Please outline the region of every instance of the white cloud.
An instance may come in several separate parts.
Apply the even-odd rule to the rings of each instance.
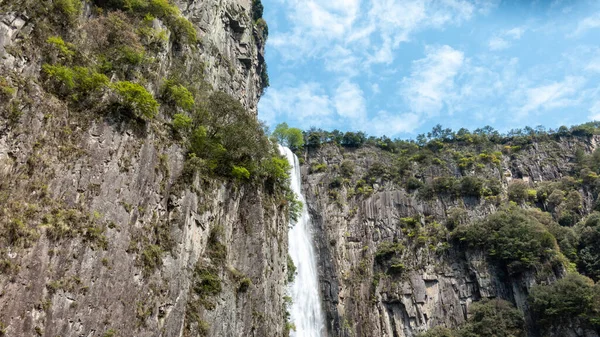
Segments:
[[[525,31],[525,28],[521,27],[515,27],[515,28],[508,30],[505,33],[505,35],[517,40],[521,38],[521,37]]]
[[[375,83],[371,85],[371,90],[373,93],[374,94],[379,94],[381,92],[379,84]]]
[[[595,59],[590,60],[585,69],[589,71],[598,72],[600,73],[600,54],[598,54]]]
[[[261,118],[265,120],[268,124],[272,124],[276,121],[276,116],[285,116],[290,122],[294,126],[306,129],[315,124],[323,125],[322,128],[332,124],[335,111],[330,98],[318,84],[314,83],[304,83],[297,87],[287,87],[280,89],[276,89],[270,88],[262,98],[260,102],[260,108]]]
[[[403,133],[411,133],[422,124],[423,120],[419,115],[414,113],[392,114],[385,111],[379,111],[376,116],[369,121],[365,126],[368,133],[376,136],[389,135],[387,136]]]
[[[504,39],[499,37],[493,37],[489,42],[489,46],[490,50],[494,51],[506,49],[510,46],[510,43]]]
[[[454,49],[448,46],[440,47],[427,47],[426,50],[427,57],[413,62],[411,76],[402,80],[402,94],[405,100],[407,101],[413,112],[431,115],[437,114],[444,106],[445,103],[452,94],[454,87],[454,79],[464,62],[464,54],[460,51]]]
[[[488,44],[490,50],[494,51],[503,50],[508,48],[512,45],[512,41],[519,40],[525,32],[527,28],[521,27],[516,27],[511,29],[503,31],[497,34],[491,38]]]
[[[588,31],[596,28],[600,28],[600,12],[598,12],[584,19],[579,22],[576,29],[572,33],[567,36],[570,37],[575,37],[580,36],[587,32]]]
[[[576,95],[578,91],[583,85],[585,81],[582,77],[567,77],[561,82],[555,82],[551,84],[541,86],[531,87],[524,90],[524,103],[518,111],[519,116],[524,116],[532,112],[540,110],[549,110],[574,105],[576,104],[578,99]]]
[[[600,101],[596,101],[589,110],[590,113],[589,118],[591,120],[596,121],[600,121]]]
[[[495,6],[498,1],[480,0],[333,0],[326,1],[307,0],[280,0],[288,14],[286,19],[291,27],[287,32],[274,32],[269,41],[269,45],[275,48],[285,60],[302,61],[307,58],[325,58],[329,65],[327,70],[336,72],[345,71],[351,68],[334,66],[337,55],[332,51],[349,50],[355,57],[351,65],[367,67],[372,64],[390,64],[394,59],[394,53],[402,43],[408,41],[415,32],[428,29],[442,29],[446,26],[459,24],[469,19],[477,13],[485,13]]]
[[[344,80],[337,88],[333,99],[333,103],[339,116],[346,119],[354,124],[360,125],[360,124],[366,117],[366,105],[363,92],[358,85]]]

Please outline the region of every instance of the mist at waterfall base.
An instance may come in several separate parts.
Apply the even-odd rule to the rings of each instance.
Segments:
[[[315,250],[313,246],[310,230],[311,222],[301,188],[301,177],[299,161],[295,154],[287,147],[279,146],[280,153],[286,157],[291,166],[290,178],[291,182],[291,187],[296,196],[303,204],[302,213],[297,222],[289,229],[289,253],[297,269],[297,273],[294,281],[290,287],[290,295],[293,301],[290,309],[291,319],[296,329],[289,334],[294,337],[319,337],[324,336],[324,321],[319,292]]]

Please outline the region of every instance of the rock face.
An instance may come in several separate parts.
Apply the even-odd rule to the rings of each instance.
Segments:
[[[202,62],[208,73],[205,78],[217,90],[224,91],[237,97],[251,111],[255,114],[257,113],[257,99],[262,93],[260,76],[264,66],[264,40],[252,21],[252,0],[227,0],[223,1],[176,1],[182,12],[200,31],[201,45],[198,62]]]
[[[402,219],[411,218],[420,219],[424,227],[444,226],[455,208],[465,209],[464,217],[469,220],[480,219],[498,210],[498,200],[492,199],[441,197],[423,201],[415,190],[411,192],[395,184],[378,179],[368,185],[372,192],[361,193],[354,185],[380,163],[394,165],[386,152],[373,147],[350,149],[331,144],[306,152],[303,170],[305,195],[314,223],[314,235],[319,258],[319,277],[330,336],[371,336],[412,337],[435,326],[457,327],[466,321],[470,304],[483,298],[503,298],[513,303],[521,310],[528,314],[527,297],[537,278],[531,273],[511,275],[491,261],[483,251],[428,241],[408,230]],[[535,145],[517,157],[505,156],[499,165],[488,165],[477,175],[500,180],[506,189],[508,182],[517,179],[534,182],[554,180],[567,175],[572,170],[574,147],[580,146],[589,152],[595,148],[596,138],[587,144],[569,140],[549,144]],[[400,242],[404,248],[396,263],[401,262],[399,275],[389,275],[378,261],[378,249],[383,242]],[[575,328],[559,332],[556,336],[598,336],[595,332]],[[447,174],[430,167],[420,171],[424,180]],[[583,191],[583,213],[590,213],[594,198]],[[557,269],[547,275],[545,281],[552,282],[563,275],[564,270]],[[526,319],[530,336],[538,335],[527,314]],[[460,170],[450,169],[460,176]]]
[[[40,55],[18,52],[36,28],[28,12],[18,12],[13,8],[0,14],[0,72],[18,89],[3,91],[0,124],[0,221],[3,243],[0,247],[0,334],[8,336],[217,336],[282,336],[285,329],[284,306],[287,252],[287,211],[264,188],[195,175],[183,181],[185,150],[160,128],[160,122],[143,127],[114,116],[95,116],[71,111],[66,104],[44,90],[40,84]],[[171,65],[175,59],[182,60],[191,77],[202,62],[203,78],[215,89],[226,91],[241,101],[253,114],[260,94],[264,47],[253,24],[250,0],[176,1],[183,15],[191,21],[198,33],[199,43],[194,48],[171,43],[157,57],[159,77],[169,78]],[[88,4],[79,20],[81,24],[94,17]],[[158,84],[150,82],[147,86],[158,90]],[[159,27],[163,24],[155,18],[154,25]],[[7,104],[6,97],[16,97]]]

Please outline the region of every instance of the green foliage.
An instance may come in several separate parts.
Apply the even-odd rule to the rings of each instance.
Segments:
[[[289,213],[289,217],[292,223],[296,223],[299,219],[301,216],[303,209],[303,205],[302,201],[299,200],[293,192],[289,191],[286,196],[288,207]]]
[[[47,76],[56,86],[54,89],[56,93],[65,96],[69,96],[72,100],[76,101],[94,92],[99,91],[107,87],[109,83],[108,77],[89,68],[83,67],[73,67],[73,68],[64,66],[44,64],[41,68]]]
[[[270,86],[270,81],[268,73],[268,68],[266,63],[263,63],[261,70],[260,76],[261,80],[260,85],[261,83],[261,93],[264,93],[264,90]],[[267,31],[265,30],[264,29],[263,34]]]
[[[116,337],[117,335],[117,334],[116,330],[112,329],[110,329],[106,331],[103,335],[103,337]]]
[[[469,319],[466,325],[459,330],[458,337],[525,337],[526,335],[523,314],[510,303],[500,299],[493,299],[491,300],[485,299],[479,302],[473,303],[469,309],[470,315]]]
[[[469,309],[469,317],[466,323],[456,329],[452,330],[441,326],[435,327],[424,333],[418,335],[418,337],[526,337],[524,315],[510,303],[501,299],[484,299],[479,302],[472,303]]]
[[[343,136],[341,140],[341,145],[346,147],[357,148],[362,146],[366,141],[366,134],[362,132],[346,132]]]
[[[16,219],[9,220],[9,222],[4,225],[0,232],[0,237],[3,237],[9,245],[14,247],[29,248],[33,243],[39,236],[39,234],[35,228],[31,228],[25,224],[23,220],[19,218],[14,218]]]
[[[54,10],[61,14],[65,18],[67,23],[73,23],[77,18],[81,12],[82,8],[82,1],[78,0],[54,0]]]
[[[221,241],[224,234],[224,228],[220,225],[216,225],[211,231],[208,240],[207,246],[207,250],[208,254],[213,262],[221,264],[225,263],[227,255],[227,249],[225,245]]]
[[[316,163],[312,163],[310,167],[310,173],[317,173],[326,172],[328,167],[326,163],[318,163],[314,162]]]
[[[181,43],[188,44],[194,44],[198,42],[197,33],[195,27],[185,17],[179,16],[171,19],[170,23],[170,27],[174,34],[177,41]]]
[[[355,166],[353,162],[351,161],[345,160],[341,163],[340,168],[340,172],[344,178],[351,178],[354,173],[355,170]]]
[[[181,43],[194,44],[197,42],[197,32],[191,23],[181,15],[179,8],[168,0],[93,0],[96,5],[103,8],[118,10],[122,10],[128,12],[135,13],[142,16],[149,14],[164,21],[169,28],[173,33],[177,41]]]
[[[287,282],[289,283],[293,283],[296,275],[297,269],[290,255],[288,253],[287,258]]]
[[[143,267],[144,275],[149,276],[153,271],[162,266],[162,254],[163,252],[160,246],[152,244],[150,244],[142,251],[141,258],[141,262]]]
[[[423,333],[418,334],[417,337],[455,337],[455,333],[451,330],[447,328],[441,326],[437,326]]]
[[[489,255],[500,262],[508,269],[509,273],[518,273],[546,262],[553,261],[558,254],[556,240],[543,224],[527,212],[514,206],[510,206],[490,215],[483,221],[461,226],[455,231],[455,236],[471,246],[486,249]]]
[[[272,145],[265,136],[261,125],[252,115],[248,113],[236,99],[223,92],[213,92],[209,98],[207,104],[208,111],[202,115],[196,116],[196,126],[190,138],[190,152],[205,160],[208,173],[231,177],[233,166],[245,167],[252,177],[258,177],[263,174],[277,172],[280,168],[271,158]],[[266,169],[260,165],[264,163],[267,167]]]
[[[594,286],[593,281],[576,273],[572,273],[550,285],[539,285],[532,288],[529,298],[529,302],[532,310],[536,316],[538,324],[546,331],[561,326],[568,327],[576,319],[588,326],[600,329],[600,286]]]
[[[397,242],[384,242],[379,245],[375,254],[375,260],[379,262],[383,262],[395,256],[401,255],[404,249],[404,247],[401,243]]]
[[[189,131],[191,129],[192,125],[192,118],[184,114],[179,113],[174,115],[172,123],[173,127],[175,131],[181,133],[185,133]]]
[[[483,192],[484,182],[481,178],[471,176],[467,176],[462,178],[460,182],[460,191],[463,196],[469,196],[478,198],[482,196]]]
[[[195,103],[194,96],[186,87],[171,80],[167,80],[163,86],[162,90],[163,94],[163,99],[167,102],[175,106],[188,111],[194,107]]]
[[[581,271],[586,275],[593,279],[597,282],[600,281],[600,213],[594,212],[586,221],[580,229],[580,235],[581,239],[579,247],[579,266]]]
[[[250,179],[250,172],[245,168],[240,166],[236,166],[234,165],[232,169],[232,171],[231,175],[235,178],[239,180],[246,180]]]
[[[508,194],[509,200],[513,201],[517,203],[521,203],[527,201],[530,195],[529,192],[529,185],[522,181],[515,181],[508,186]]]
[[[255,24],[262,36],[264,40],[267,40],[269,34],[267,22],[262,18],[258,18],[260,19],[256,20]],[[266,64],[265,66],[265,71],[266,69]]]
[[[194,278],[194,282],[192,288],[194,292],[200,299],[203,305],[208,309],[214,308],[214,304],[209,300],[210,297],[215,296],[221,293],[222,289],[222,285],[221,280],[217,273],[215,269],[204,267],[199,264],[195,267],[193,276]]]
[[[6,102],[11,99],[15,95],[16,91],[16,89],[9,84],[5,78],[0,78],[0,98],[5,102]]]
[[[289,128],[286,122],[277,125],[271,136],[276,139],[279,144],[286,146],[293,150],[299,149],[303,147],[304,143],[303,135],[301,130],[296,128]]]
[[[253,0],[252,3],[252,17],[254,21],[261,19],[263,17],[264,7],[262,4],[261,0]]]
[[[406,188],[408,191],[412,191],[416,190],[420,188],[424,185],[422,181],[412,176],[408,178],[406,182]]]
[[[158,103],[151,94],[144,87],[139,84],[126,81],[120,81],[111,85],[117,94],[122,105],[133,112],[137,117],[151,119],[155,116],[158,111]]]
[[[74,56],[75,54],[75,50],[74,52],[75,47],[74,45],[70,43],[66,43],[60,36],[50,36],[46,41],[46,42],[54,47],[59,52],[60,56],[61,56],[68,59],[69,58]]]

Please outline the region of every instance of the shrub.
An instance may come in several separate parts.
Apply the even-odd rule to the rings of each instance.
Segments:
[[[222,264],[225,262],[227,255],[227,249],[225,245],[221,242],[224,230],[223,226],[217,224],[211,231],[208,239],[207,246],[207,250],[208,254],[213,261]]]
[[[206,298],[210,296],[218,295],[222,290],[221,280],[214,269],[204,267],[197,265],[194,271],[194,276],[195,282],[193,286],[194,292],[202,299]]]
[[[144,87],[139,84],[126,81],[121,81],[112,85],[112,87],[116,92],[120,99],[122,105],[133,111],[137,117],[141,117],[151,119],[157,114],[159,104],[154,98]]]
[[[581,271],[586,275],[598,282],[600,279],[600,245],[598,244],[600,241],[600,213],[594,212],[586,221],[580,230],[581,234],[581,239],[579,247],[579,259],[580,257],[579,266]]]
[[[454,195],[457,190],[457,182],[456,178],[452,177],[444,176],[446,177],[441,177],[435,178],[432,182],[432,186],[435,192],[439,194],[446,195]]]
[[[310,169],[310,173],[318,173],[327,171],[328,166],[324,163],[312,163]]]
[[[455,337],[455,333],[451,330],[447,328],[439,326],[437,326],[423,333],[418,334],[417,337]]]
[[[388,260],[393,256],[402,254],[404,247],[401,243],[395,242],[384,242],[379,245],[375,254],[375,261],[382,262]]]
[[[232,176],[237,179],[240,180],[248,180],[250,177],[250,173],[246,168],[234,165],[232,169]]]
[[[54,9],[60,13],[66,19],[69,24],[75,21],[81,12],[82,8],[82,2],[79,0],[55,0],[54,3]]]
[[[528,192],[529,188],[528,184],[522,181],[515,181],[509,185],[508,188],[508,194],[509,200],[519,203],[525,202],[528,198],[529,196]]]
[[[419,337],[526,337],[524,315],[510,303],[501,299],[484,299],[479,302],[472,303],[469,309],[469,317],[466,323],[456,329],[452,330],[441,326],[435,327],[424,333],[417,335]]]
[[[160,246],[151,244],[149,245],[142,251],[141,260],[145,276],[149,276],[154,270],[162,265],[162,250]]]
[[[177,41],[181,43],[188,44],[193,44],[197,43],[197,33],[195,27],[185,18],[180,16],[171,20],[170,25],[171,30],[172,30]]]
[[[109,83],[108,77],[89,68],[83,67],[75,67],[57,66],[45,64],[42,67],[44,72],[58,87],[54,88],[55,92],[65,95],[70,95],[71,99],[76,101],[84,96],[107,87]]]
[[[185,87],[183,85],[177,84],[173,81],[169,80],[163,85],[163,99],[167,102],[172,104],[184,110],[191,110],[195,104],[194,97],[190,91]]]
[[[457,337],[526,337],[524,315],[510,303],[501,299],[483,299],[482,301],[473,303],[469,309],[469,318],[467,324],[460,329]]]
[[[263,17],[264,7],[262,4],[261,0],[253,0],[252,3],[252,16],[254,21],[255,21]]]
[[[59,53],[62,57],[69,58],[75,55],[75,50],[74,52],[75,47],[74,45],[70,43],[66,43],[60,36],[51,36],[45,41],[54,47]]]
[[[264,40],[267,40],[269,34],[267,22],[262,18],[259,18],[255,23]]]
[[[172,123],[173,127],[176,132],[183,133],[187,132],[191,129],[192,123],[192,119],[188,116],[184,114],[175,114]]]
[[[290,255],[288,253],[287,260],[287,282],[289,283],[293,283],[295,278],[297,269]]]
[[[483,190],[483,180],[476,177],[468,176],[462,178],[460,182],[460,191],[463,196],[469,196],[478,198],[482,196]]]
[[[557,246],[555,238],[548,231],[537,219],[518,207],[511,206],[492,214],[480,223],[473,223],[469,225],[461,226],[457,229],[455,235],[462,241],[467,243],[471,246],[486,249],[489,255],[500,262],[508,269],[509,273],[517,273],[551,260],[557,255]]]
[[[16,93],[16,89],[8,84],[8,83],[5,78],[0,78],[0,98],[4,99],[3,100],[3,101],[7,101],[11,99],[15,94]]]
[[[354,173],[355,170],[355,166],[353,162],[351,161],[345,160],[341,163],[340,168],[340,172],[344,178],[351,178]]]
[[[409,191],[413,191],[418,189],[422,187],[423,186],[423,182],[420,180],[414,177],[409,177],[406,183],[406,189]]]
[[[271,157],[270,152],[272,145],[264,134],[261,124],[250,114],[244,108],[239,101],[224,92],[215,92],[208,98],[208,112],[201,120],[203,126],[199,126],[193,133],[191,138],[190,151],[199,157],[207,160],[208,167],[211,173],[231,177],[233,165],[245,167],[253,177],[258,175],[253,174],[262,170],[259,164]]]
[[[539,325],[545,330],[562,326],[569,326],[575,318],[587,325],[595,327],[596,329],[600,328],[600,286],[594,286],[593,281],[583,276],[576,273],[572,273],[550,285],[540,285],[532,287],[529,300],[533,313],[537,316]]]

